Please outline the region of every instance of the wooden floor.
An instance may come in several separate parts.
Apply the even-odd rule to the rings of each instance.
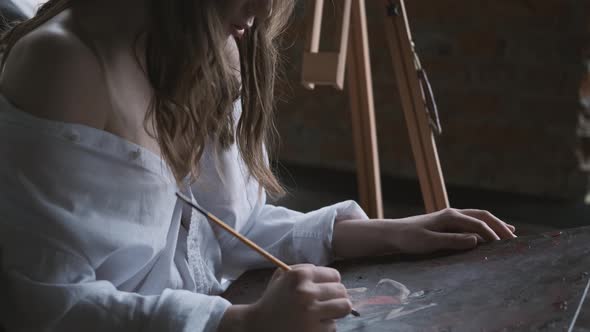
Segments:
[[[577,201],[564,201],[547,198],[466,188],[449,185],[448,189],[451,205],[456,208],[479,208],[489,210],[500,218],[517,226],[519,235],[536,234],[545,231],[590,225],[590,206],[583,204],[583,196]],[[276,203],[301,211],[307,211],[340,201],[350,199],[356,199],[356,179],[354,173],[283,164],[279,169],[279,174],[290,193]],[[391,218],[399,218],[424,213],[418,183],[412,180],[395,179],[383,177],[383,191],[385,216]]]

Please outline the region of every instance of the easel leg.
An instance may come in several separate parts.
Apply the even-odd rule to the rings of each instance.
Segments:
[[[417,171],[427,214],[449,207],[449,203],[439,159],[436,144],[426,111],[424,98],[416,71],[417,66],[403,0],[383,0],[384,6],[397,4],[397,10],[393,13],[388,12],[385,22],[385,30],[395,71],[403,109],[413,153],[416,164]]]
[[[350,38],[347,69],[352,118],[352,125],[357,171],[357,180],[361,205],[371,218],[383,218],[383,213],[380,172],[374,108],[373,91],[366,17],[365,0],[352,0]]]

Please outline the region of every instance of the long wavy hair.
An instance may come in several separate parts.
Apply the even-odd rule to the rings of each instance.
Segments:
[[[273,172],[267,158],[267,149],[276,133],[273,120],[275,86],[279,66],[278,38],[285,28],[293,9],[293,0],[273,0],[272,14],[268,18],[256,19],[254,26],[237,42],[240,56],[240,76],[236,75],[227,51],[227,28],[222,24],[219,9],[219,0],[149,0],[149,23],[145,32],[145,54],[136,54],[138,60],[145,58],[145,71],[153,90],[153,96],[143,124],[147,132],[158,141],[163,158],[170,167],[176,179],[180,184],[187,175],[192,181],[198,177],[200,160],[207,144],[213,144],[216,151],[226,149],[235,142],[250,173],[271,196],[279,196],[285,192]],[[35,17],[13,26],[0,40],[1,64],[3,68],[9,52],[19,39],[69,7],[76,0],[50,0],[38,9]],[[233,111],[233,104],[241,97],[242,113],[236,126]]]

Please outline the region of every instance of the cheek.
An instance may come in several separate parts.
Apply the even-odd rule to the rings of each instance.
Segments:
[[[240,77],[240,63],[239,50],[236,42],[234,38],[233,37],[229,37],[227,41],[226,47],[225,51],[231,67],[235,72],[238,77]]]
[[[262,10],[262,17],[264,17],[266,18],[272,15],[273,1],[275,0],[259,0],[263,3],[261,4]],[[280,1],[284,1],[286,0],[282,0]]]

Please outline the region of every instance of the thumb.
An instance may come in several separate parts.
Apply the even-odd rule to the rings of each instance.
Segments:
[[[465,250],[475,248],[478,242],[477,235],[473,234],[451,233],[436,233],[434,236],[436,240],[435,241],[439,249]]]
[[[270,280],[271,283],[280,277],[284,274],[284,271],[280,268],[276,268]]]

